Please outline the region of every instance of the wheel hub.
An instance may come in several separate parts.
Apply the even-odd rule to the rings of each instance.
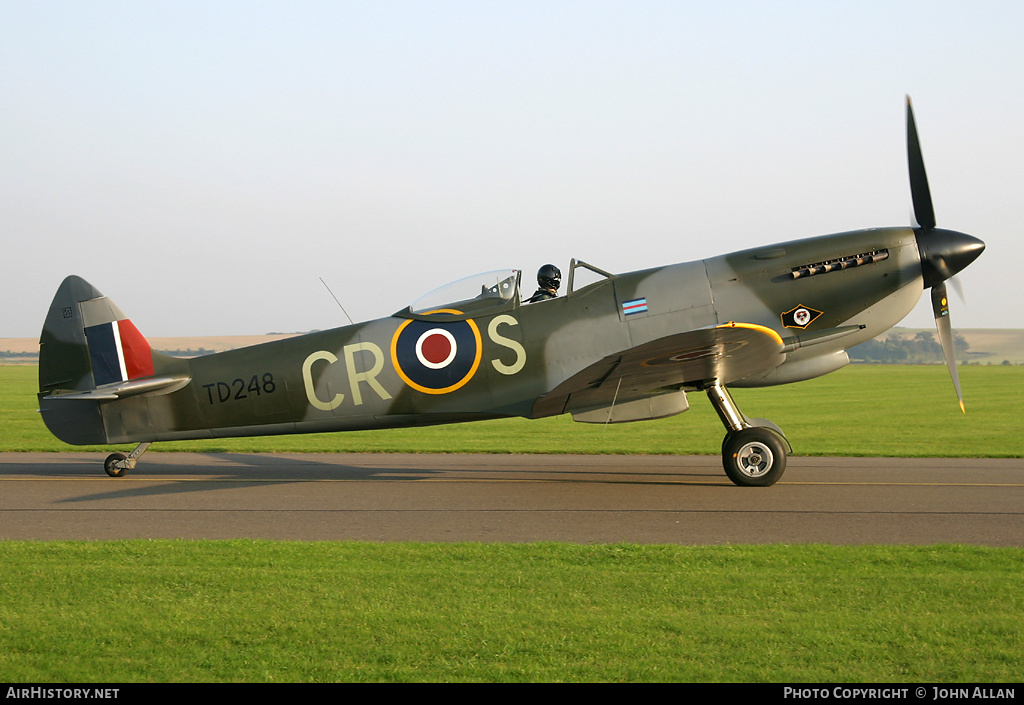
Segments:
[[[771,470],[774,458],[769,448],[759,443],[749,443],[741,447],[737,455],[739,468],[747,476],[754,478],[762,476]]]

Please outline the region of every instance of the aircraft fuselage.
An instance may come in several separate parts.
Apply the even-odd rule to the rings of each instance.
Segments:
[[[187,360],[157,357],[158,374],[181,374],[191,380],[181,389],[78,404],[96,404],[99,418],[87,440],[78,429],[64,438],[70,442],[113,443],[380,428],[445,423],[508,416],[536,417],[565,411],[537,404],[549,391],[602,358],[679,333],[740,321],[773,330],[791,349],[780,364],[748,376],[721,380],[735,386],[765,386],[817,376],[846,364],[845,349],[876,336],[906,316],[920,297],[922,273],[912,228],[880,228],[781,243],[697,261],[612,276],[552,300],[526,305],[515,300],[477,312],[452,307],[432,316],[401,312],[386,318]],[[431,329],[447,359],[430,360],[429,353],[415,350],[419,338],[432,343]],[[845,328],[849,331],[832,341],[803,346],[816,332]],[[44,419],[58,418],[53,405],[72,403],[40,396]],[[693,391],[702,380],[681,380],[677,387]],[[50,427],[61,438],[64,423]]]

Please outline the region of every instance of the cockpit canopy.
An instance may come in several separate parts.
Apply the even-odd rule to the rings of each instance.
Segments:
[[[513,269],[501,269],[466,277],[437,288],[418,298],[408,307],[394,314],[400,317],[417,317],[430,315],[432,320],[456,320],[515,306],[520,302],[521,270]],[[617,277],[611,273],[573,258],[570,263],[568,279],[562,295],[570,296],[601,282],[606,282]]]
[[[502,306],[514,300],[519,287],[520,270],[504,269],[473,275],[450,283],[433,290],[415,300],[409,307],[409,313],[423,315],[438,311],[447,313],[475,311]]]

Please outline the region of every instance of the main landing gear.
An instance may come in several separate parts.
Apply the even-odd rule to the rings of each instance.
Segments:
[[[722,459],[725,472],[733,483],[740,486],[769,486],[775,484],[785,471],[787,456],[793,451],[781,430],[771,422],[761,419],[749,419],[740,412],[727,389],[716,380],[706,385],[704,390],[727,430],[722,449]]]
[[[149,442],[145,442],[139,444],[130,454],[126,455],[122,453],[114,453],[107,457],[104,463],[104,468],[107,474],[112,477],[122,477],[126,475],[128,471],[136,466],[138,459],[148,448],[152,444]]]

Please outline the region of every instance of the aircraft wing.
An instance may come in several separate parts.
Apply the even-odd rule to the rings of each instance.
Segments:
[[[665,337],[610,355],[571,376],[538,400],[533,407],[534,418],[570,412],[579,421],[629,421],[669,416],[688,409],[682,387],[698,385],[705,380],[717,380],[724,384],[756,374],[764,374],[786,360],[784,341],[775,331],[763,326],[743,323],[728,323],[723,325],[689,331]]]

